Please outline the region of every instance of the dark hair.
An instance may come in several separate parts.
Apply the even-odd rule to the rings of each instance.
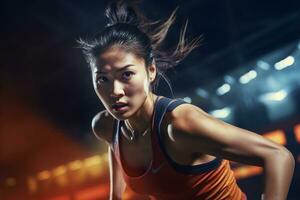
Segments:
[[[106,9],[106,16],[109,21],[105,28],[94,36],[94,38],[87,40],[79,39],[78,42],[83,51],[86,59],[92,68],[96,64],[96,59],[101,53],[109,48],[117,46],[122,48],[129,52],[131,52],[145,60],[146,68],[152,63],[155,62],[157,70],[157,75],[152,85],[151,89],[155,90],[161,77],[163,77],[166,81],[171,90],[173,96],[172,86],[164,74],[166,70],[175,66],[195,48],[198,47],[201,40],[201,36],[194,39],[186,43],[185,35],[187,27],[187,22],[181,31],[178,44],[174,50],[164,51],[161,49],[161,45],[166,36],[169,29],[175,19],[176,8],[168,19],[164,21],[159,20],[157,21],[151,21],[141,14],[137,7],[137,1],[135,0],[128,1],[124,0],[118,0],[110,3]]]

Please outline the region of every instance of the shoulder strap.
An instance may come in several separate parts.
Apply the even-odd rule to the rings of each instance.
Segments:
[[[161,98],[157,104],[157,113],[154,119],[156,121],[154,121],[156,129],[156,133],[158,137],[158,142],[162,150],[170,164],[178,171],[183,173],[192,174],[196,174],[206,172],[215,169],[220,166],[221,162],[221,159],[214,159],[213,161],[195,166],[191,166],[181,165],[172,160],[172,159],[168,154],[164,146],[160,132],[160,128],[164,114],[168,111],[168,112],[171,111],[181,104],[188,103],[182,99],[179,99]]]
[[[157,103],[156,114],[154,120],[154,124],[155,124],[157,129],[157,133],[161,132],[160,131],[160,127],[163,117],[167,111],[168,112],[169,112],[173,110],[178,106],[181,104],[187,103],[189,102],[183,101],[185,100],[179,98],[175,99],[172,99],[164,97],[160,99],[159,100]]]
[[[172,101],[168,104],[166,112],[169,112],[175,109],[178,105],[186,103],[189,103],[183,100],[184,99],[176,98],[178,99],[174,99],[174,101]]]

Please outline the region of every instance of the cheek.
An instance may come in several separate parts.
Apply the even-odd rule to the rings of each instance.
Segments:
[[[93,87],[95,92],[100,99],[101,93],[100,91],[101,91],[99,87],[97,87],[97,85],[94,81],[93,83]]]
[[[132,82],[133,83],[127,86],[129,87],[126,87],[127,95],[130,96],[138,96],[143,95],[143,96],[148,93],[149,89],[149,87],[147,79],[142,78],[144,79],[134,80],[136,81]]]
[[[144,85],[144,90],[148,95],[149,89],[149,84],[146,78],[144,81],[143,87]]]
[[[106,102],[108,98],[107,99],[108,94],[106,94],[105,89],[102,87],[98,87],[98,86],[94,80],[93,82],[93,87],[96,94],[103,104],[105,104],[105,102]]]
[[[94,89],[97,95],[104,107],[108,110],[110,110],[110,107],[109,94],[105,92],[105,91],[102,87],[101,89],[94,86]]]

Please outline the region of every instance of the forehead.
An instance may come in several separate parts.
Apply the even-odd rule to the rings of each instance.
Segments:
[[[115,47],[116,48],[111,48],[105,51],[98,56],[97,60],[96,69],[94,70],[100,71],[104,71],[117,70],[127,65],[139,66],[140,68],[140,65],[144,66],[144,59],[141,58],[132,53],[128,52],[124,49]]]

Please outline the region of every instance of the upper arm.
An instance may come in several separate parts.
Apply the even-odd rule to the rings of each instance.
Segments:
[[[105,110],[103,110],[96,114],[93,119],[91,124],[93,132],[97,138],[109,144],[111,144],[112,140],[113,124],[113,117]]]
[[[183,145],[192,152],[204,153],[247,164],[262,166],[265,159],[279,150],[283,150],[288,152],[284,147],[255,133],[232,125],[222,121],[208,114],[198,107],[191,104],[184,104],[173,110],[172,117],[172,135],[173,141],[179,145]]]
[[[92,121],[92,129],[96,137],[101,140],[107,143],[108,145],[108,162],[109,166],[110,182],[110,199],[121,199],[123,193],[125,189],[126,184],[122,174],[118,163],[116,159],[113,151],[111,147],[112,141],[113,126],[113,122],[114,118],[105,110],[104,110],[99,112],[99,113],[95,115]]]

